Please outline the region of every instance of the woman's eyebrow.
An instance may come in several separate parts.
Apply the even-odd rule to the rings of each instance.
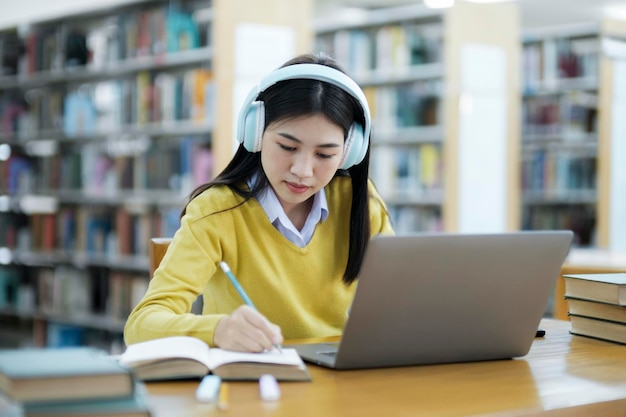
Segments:
[[[300,144],[302,143],[302,141],[296,137],[288,133],[284,132],[278,132],[278,135],[292,141],[296,142]],[[327,143],[325,144],[316,145],[316,147],[325,148],[337,148],[342,146],[336,143]]]

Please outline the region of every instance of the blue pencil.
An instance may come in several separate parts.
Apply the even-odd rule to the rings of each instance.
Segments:
[[[245,304],[258,311],[254,305],[252,301],[248,296],[232,272],[226,261],[220,262],[220,266],[223,271],[229,279],[238,293],[245,303]],[[274,346],[282,355],[282,349],[280,344],[274,344]]]

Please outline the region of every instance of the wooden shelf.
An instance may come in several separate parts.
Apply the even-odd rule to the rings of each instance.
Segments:
[[[124,60],[117,62],[110,62],[98,67],[88,65],[83,67],[71,68],[33,73],[28,75],[8,76],[0,77],[0,84],[6,89],[29,89],[39,87],[46,87],[56,84],[73,84],[105,80],[132,75],[141,71],[147,71],[173,69],[177,67],[194,66],[209,66],[213,57],[212,47],[202,47],[189,50],[169,53],[158,56],[147,56]]]
[[[33,345],[45,345],[53,324],[104,331],[103,344],[121,344],[122,319],[145,293],[150,275],[148,243],[153,236],[173,236],[189,192],[221,171],[234,154],[233,124],[237,118],[235,86],[259,81],[249,74],[268,64],[275,68],[298,53],[310,52],[312,1],[273,0],[260,7],[257,0],[235,0],[215,3],[208,0],[127,0],[123,5],[109,6],[88,5],[62,17],[29,22],[20,33],[27,51],[16,75],[0,76],[0,120],[0,139],[10,150],[7,161],[0,161],[0,172],[11,172],[11,179],[0,178],[0,293],[0,317],[30,322]],[[237,60],[258,52],[257,37],[247,44],[240,44],[242,28],[253,27],[261,33],[273,29],[293,35],[291,44],[272,59],[267,53],[250,65]],[[90,49],[89,62],[83,66],[67,61],[63,41],[75,29],[83,30]],[[185,37],[167,25],[171,17],[188,22]],[[0,30],[0,52],[4,36],[7,40],[18,33],[14,28]],[[160,22],[169,34],[147,26],[145,22]],[[189,43],[171,44],[185,38]],[[242,64],[247,75],[241,79]],[[57,304],[69,305],[57,310]]]
[[[615,91],[620,82],[615,71],[618,61],[608,53],[605,43],[607,39],[623,39],[626,34],[626,24],[605,18],[602,22],[535,29],[524,34],[524,77],[523,96],[524,100],[522,154],[522,212],[527,222],[521,227],[532,228],[534,224],[546,228],[572,228],[578,235],[577,244],[601,248],[626,249],[626,240],[618,237],[626,232],[618,219],[626,208],[626,204],[619,196],[626,183],[619,184],[621,162],[615,157],[623,153],[614,149],[615,137],[626,122],[616,109],[622,93]],[[586,215],[581,211],[572,216],[571,209],[585,205]]]
[[[509,4],[478,5],[463,2],[450,9],[436,11],[417,4],[320,17],[315,25],[318,47],[336,58],[343,67],[363,87],[372,111],[372,134],[371,175],[401,230],[396,232],[514,230],[519,228],[519,195],[517,166],[519,160],[518,97],[521,90],[518,81],[519,38],[517,8]],[[493,71],[490,86],[467,82],[473,72]],[[489,171],[480,181],[480,185],[466,183],[477,173],[477,165]],[[480,139],[487,136],[494,146],[488,146],[483,155]],[[503,104],[488,111],[489,102],[496,96]],[[488,164],[493,160],[507,160],[511,166]],[[494,129],[493,117],[506,121]],[[488,209],[491,213],[485,216],[485,199],[489,200]],[[480,188],[479,192],[467,192],[470,187]],[[504,179],[504,185],[495,183],[494,179]],[[482,117],[480,124],[472,123]]]

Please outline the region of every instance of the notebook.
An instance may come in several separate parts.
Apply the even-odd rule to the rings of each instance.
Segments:
[[[526,355],[534,339],[573,238],[572,231],[529,231],[494,234],[427,234],[375,237],[369,244],[359,278],[358,285],[341,340],[337,343],[292,345],[305,361],[336,369],[357,369],[509,359]]]

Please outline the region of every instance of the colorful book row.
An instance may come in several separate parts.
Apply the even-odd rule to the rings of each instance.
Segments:
[[[600,39],[596,36],[582,36],[570,38],[548,38],[544,40],[527,42],[523,47],[523,86],[525,91],[532,92],[538,89],[553,87],[557,85],[559,80],[579,78],[596,78],[598,74]]]
[[[527,206],[523,208],[522,215],[522,230],[571,230],[576,234],[572,245],[580,247],[589,247],[597,245],[596,234],[596,212],[595,207],[588,205],[559,205],[553,206],[539,205],[537,206]]]
[[[438,125],[442,123],[441,110],[442,80],[429,80],[427,81],[417,81],[392,85],[375,87],[371,86],[363,88],[370,107],[373,122],[377,128],[384,129],[395,127],[428,126]]]
[[[32,25],[21,41],[24,52],[13,71],[25,76],[46,71],[57,71],[62,69],[88,65],[95,67],[131,58],[155,55],[197,48],[206,45],[208,38],[208,29],[204,23],[196,20],[192,12],[179,7],[167,5],[153,5],[140,10],[126,11],[114,16],[95,17],[86,23],[76,24],[70,20],[48,22]]]
[[[395,206],[391,205],[389,209],[390,216],[395,230],[406,232],[443,232],[443,223],[440,207],[417,207],[408,205],[406,206]]]
[[[578,134],[587,134],[597,132],[598,104],[597,94],[584,91],[565,92],[561,95],[550,95],[526,97],[522,105],[522,134],[526,137],[534,135],[562,135],[566,137],[574,137]]]
[[[50,156],[34,157],[14,153],[8,160],[0,163],[0,169],[3,174],[0,178],[0,189],[10,195],[16,195],[30,193],[53,193],[64,190],[82,190],[90,196],[101,196],[114,195],[121,190],[147,191],[152,190],[161,191],[170,190],[185,195],[197,186],[208,181],[212,176],[213,157],[209,145],[194,137],[189,137],[165,141],[152,140],[144,137],[135,141],[129,140],[124,142],[115,140],[86,144],[80,147],[70,147],[65,151],[60,151]]]
[[[371,157],[371,175],[383,198],[390,198],[418,196],[424,193],[442,189],[443,182],[442,159],[440,146],[433,144],[423,144],[418,146],[377,146]]]
[[[597,158],[592,155],[583,155],[569,154],[566,150],[555,153],[543,150],[537,150],[524,157],[522,161],[521,180],[522,190],[528,190],[551,191],[555,192],[573,190],[595,190],[597,186]]]
[[[26,96],[28,103],[16,93],[0,93],[0,134],[8,137],[27,138],[37,137],[42,131],[61,131],[68,137],[86,136],[98,134],[112,134],[124,127],[131,126],[141,126],[151,123],[168,123],[184,121],[199,123],[210,126],[214,123],[215,101],[215,86],[211,72],[207,69],[198,68],[177,72],[163,72],[141,71],[131,76],[105,81],[83,84],[78,88],[51,87],[31,90]]]
[[[44,313],[50,320],[78,324],[92,320],[94,327],[119,332],[133,307],[141,300],[148,287],[148,277],[144,274],[133,274],[94,268],[87,270],[64,266],[58,266],[54,268],[37,268],[29,279],[26,273],[18,268],[2,266],[0,270],[0,310],[29,313],[34,317]]]
[[[181,224],[179,218],[181,207],[162,211],[156,210],[141,212],[133,212],[123,206],[115,209],[97,208],[86,206],[67,206],[61,208],[57,214],[36,214],[28,216],[4,213],[0,217],[0,243],[4,247],[22,252],[41,252],[55,254],[74,253],[97,254],[113,258],[118,256],[135,255],[147,256],[149,239],[156,236],[172,236]],[[13,221],[19,217],[21,221],[17,223]]]
[[[442,28],[440,23],[406,22],[401,24],[389,24],[349,30],[343,29],[333,32],[319,34],[317,38],[318,48],[330,54],[343,64],[346,70],[354,76],[358,77],[372,71],[381,71],[401,69],[424,64],[441,62],[442,40]]]

